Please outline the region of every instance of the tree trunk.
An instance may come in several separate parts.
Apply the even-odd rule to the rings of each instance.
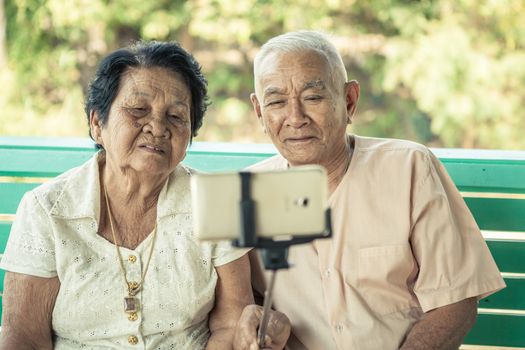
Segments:
[[[0,0],[0,70],[4,68],[7,68],[7,55],[6,34],[6,26],[5,7],[4,0]]]

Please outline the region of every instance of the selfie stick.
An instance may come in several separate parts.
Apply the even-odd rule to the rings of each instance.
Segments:
[[[258,333],[258,343],[260,349],[264,349],[265,337],[269,320],[270,310],[272,302],[273,293],[273,289],[275,281],[276,275],[276,270],[272,270],[270,282],[269,287],[265,292],[263,307],[263,314],[260,323]]]
[[[260,350],[264,348],[264,341],[269,320],[269,312],[271,307],[273,292],[277,270],[291,267],[287,260],[288,250],[289,246],[297,244],[307,243],[319,238],[327,238],[331,237],[331,215],[329,207],[325,212],[325,221],[326,225],[325,230],[317,235],[311,235],[303,237],[292,237],[291,239],[275,241],[271,238],[258,237],[256,233],[255,220],[255,208],[256,204],[251,195],[251,172],[239,172],[241,183],[240,218],[241,233],[238,239],[233,241],[233,245],[240,247],[253,247],[260,250],[265,269],[272,271],[269,287],[265,293],[263,308],[263,313],[260,324],[258,334],[258,341]]]

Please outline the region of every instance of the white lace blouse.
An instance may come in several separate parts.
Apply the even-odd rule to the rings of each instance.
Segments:
[[[138,318],[132,322],[124,311],[124,297],[126,292],[114,245],[97,234],[100,202],[98,154],[83,165],[71,170],[25,194],[19,206],[0,268],[9,271],[47,278],[58,276],[61,284],[52,316],[52,325],[55,336],[55,349],[200,349],[205,347],[209,335],[208,314],[213,307],[217,275],[214,268],[240,258],[247,251],[230,247],[229,243],[211,244],[198,242],[192,232],[191,198],[189,185],[190,171],[180,164],[166,183],[160,195],[157,210],[157,239],[142,290],[137,294],[140,304]],[[120,247],[129,281],[139,281],[146,262],[152,238],[151,233],[135,250]]]

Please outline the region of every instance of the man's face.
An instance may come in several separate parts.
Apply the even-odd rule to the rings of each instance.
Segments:
[[[262,60],[260,72],[256,80],[257,87],[256,94],[252,94],[252,102],[263,128],[279,151],[291,165],[310,164],[320,164],[325,166],[331,162],[346,149],[346,127],[355,108],[359,92],[357,82],[345,83],[344,78],[334,78],[326,57],[314,51],[303,51],[298,53],[271,53]]]

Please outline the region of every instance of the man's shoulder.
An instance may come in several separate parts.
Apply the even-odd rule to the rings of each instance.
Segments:
[[[359,136],[355,135],[356,141],[356,147],[359,151],[366,152],[384,152],[388,153],[392,152],[403,153],[408,153],[419,152],[427,155],[430,151],[427,147],[419,143],[407,140],[386,138],[381,138],[367,137]]]
[[[391,174],[397,171],[401,173],[412,172],[423,174],[428,174],[431,168],[435,167],[437,159],[427,147],[418,143],[406,140],[379,138],[375,138],[356,136],[355,161],[359,164],[361,169],[366,169],[367,172],[371,172],[376,171],[380,173],[387,171]]]

